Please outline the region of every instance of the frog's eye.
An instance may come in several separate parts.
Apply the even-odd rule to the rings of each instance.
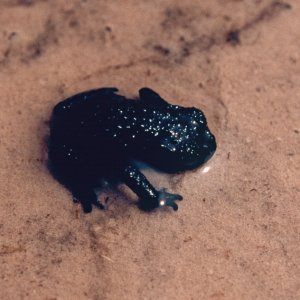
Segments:
[[[194,121],[195,121],[199,124],[198,125],[202,124],[206,125],[207,123],[206,119],[202,111],[198,109],[193,107],[194,108],[189,108],[188,111],[189,109],[189,114],[191,118],[192,123]]]
[[[155,107],[159,106],[160,107],[167,106],[169,105],[165,100],[160,97],[161,96],[149,88],[145,87],[139,90],[140,99],[145,103],[150,106],[155,106]]]

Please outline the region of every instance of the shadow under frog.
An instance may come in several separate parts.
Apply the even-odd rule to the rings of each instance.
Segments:
[[[183,200],[180,195],[167,193],[165,189],[156,190],[147,179],[139,170],[135,161],[142,161],[164,172],[175,173],[197,168],[211,158],[216,149],[216,142],[214,137],[208,129],[206,119],[202,111],[195,108],[186,108],[169,104],[150,88],[142,88],[139,92],[140,100],[129,99],[116,93],[117,88],[100,88],[75,95],[59,103],[54,107],[50,124],[50,135],[48,147],[49,163],[49,168],[55,178],[71,191],[75,200],[80,201],[85,212],[92,212],[92,204],[99,208],[105,208],[98,199],[95,190],[99,185],[100,179],[115,180],[125,183],[139,198],[138,206],[143,210],[150,211],[161,206],[169,206],[177,210],[176,200]]]

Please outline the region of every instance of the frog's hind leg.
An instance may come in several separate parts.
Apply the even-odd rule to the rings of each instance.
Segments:
[[[104,208],[103,204],[101,204],[93,187],[94,186],[86,185],[77,185],[76,187],[72,187],[71,189],[73,196],[74,202],[80,202],[85,213],[90,213],[92,210],[92,205],[94,205],[98,208],[100,209],[104,209]]]

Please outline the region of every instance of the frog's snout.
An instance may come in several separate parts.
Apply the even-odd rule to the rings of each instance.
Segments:
[[[208,161],[213,155],[215,153],[217,145],[216,142],[216,140],[213,134],[207,129],[206,131],[205,129],[203,140],[203,148],[204,148],[206,153],[205,157],[204,162]]]

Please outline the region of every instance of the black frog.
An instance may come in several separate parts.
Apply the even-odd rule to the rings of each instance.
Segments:
[[[164,172],[173,173],[194,169],[209,160],[216,150],[216,142],[214,136],[208,129],[206,119],[203,112],[193,107],[187,108],[169,104],[155,92],[148,88],[139,89],[139,100],[128,99],[118,94],[117,88],[100,88],[75,95],[59,103],[54,107],[50,123],[49,152],[49,167],[54,177],[58,180],[72,192],[74,200],[79,201],[82,205],[84,212],[92,212],[92,204],[99,208],[105,208],[98,199],[94,189],[100,186],[101,179],[123,182],[140,197],[138,204],[141,209],[148,211],[164,206],[169,206],[177,210],[176,200],[183,200],[180,195],[167,193],[165,189],[156,190],[139,170],[135,161],[144,162]]]

